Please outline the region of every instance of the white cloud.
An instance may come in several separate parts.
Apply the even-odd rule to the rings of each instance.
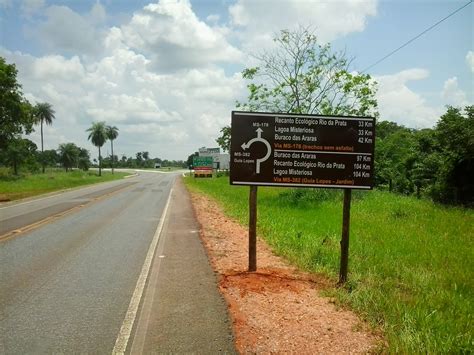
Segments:
[[[105,8],[97,1],[92,7],[89,13],[82,15],[65,6],[59,6],[55,5],[47,7],[44,12],[46,19],[39,24],[38,28],[28,28],[29,34],[34,36],[51,51],[58,53],[63,53],[81,55],[87,55],[96,54],[101,51],[101,44],[103,36],[103,30],[101,26],[104,23],[106,16]]]
[[[45,4],[45,0],[23,0],[21,4],[21,10],[23,14],[24,15],[28,17],[32,16],[34,14],[43,8]]]
[[[229,11],[233,25],[242,30],[241,37],[243,47],[251,51],[269,46],[275,33],[283,29],[294,29],[296,25],[314,28],[319,39],[325,43],[350,33],[363,31],[369,16],[375,16],[377,11],[377,0],[366,0],[360,1],[354,0],[322,1],[279,0],[274,2],[249,0],[238,0],[234,5],[230,6]]]
[[[13,52],[0,48],[0,54],[16,64],[25,95],[31,102],[50,102],[57,113],[53,126],[45,128],[45,149],[57,148],[58,144],[70,141],[88,148],[94,156],[97,150],[87,141],[86,130],[93,121],[104,120],[119,127],[120,133],[117,143],[117,154],[133,155],[138,151],[149,151],[151,155],[171,159],[184,159],[201,145],[214,146],[221,127],[230,123],[230,112],[234,107],[235,100],[241,100],[245,94],[245,85],[239,73],[228,75],[219,63],[239,64],[242,60],[242,52],[228,41],[234,34],[229,27],[216,25],[221,19],[216,15],[209,15],[205,22],[197,17],[188,0],[162,0],[134,13],[129,22],[120,27],[104,28],[108,15],[101,2],[95,2],[88,13],[80,14],[65,6],[51,6],[44,8],[42,0],[24,0],[32,9],[45,10],[37,28],[30,30],[51,54],[37,57],[19,52]],[[271,17],[264,15],[262,20],[268,33],[272,32]],[[239,27],[241,31],[253,30],[251,23]],[[248,10],[249,3],[239,2],[243,10]],[[39,136],[35,133],[31,138],[39,144]],[[353,11],[356,19],[359,12]]]
[[[12,6],[12,1],[10,0],[0,0],[0,7],[7,8],[8,8]]]
[[[37,80],[42,81],[67,80],[76,80],[80,78],[84,75],[84,69],[78,57],[75,56],[68,60],[61,56],[57,55],[50,55],[39,58],[34,62],[32,70],[33,70],[34,76]]]
[[[472,73],[473,72],[474,74],[474,52],[469,50],[466,56],[466,62]]]
[[[188,0],[162,0],[158,3],[148,5],[141,11],[135,14],[129,24],[122,27],[124,42],[130,47],[148,56],[152,61],[155,68],[163,72],[176,71],[182,69],[207,66],[213,63],[222,62],[238,62],[241,57],[240,51],[228,43],[225,37],[225,29],[217,27],[211,27],[204,22],[200,21],[194,13]]]
[[[443,88],[442,97],[447,105],[457,106],[458,107],[462,107],[468,105],[466,93],[459,88],[457,76],[446,80]]]
[[[119,127],[120,131],[117,148],[118,154],[132,155],[139,151],[149,151],[151,155],[171,159],[184,159],[199,146],[215,144],[214,140],[222,126],[228,124],[235,99],[244,91],[244,84],[239,74],[227,76],[224,70],[216,66],[198,67],[168,74],[153,72],[148,57],[129,48],[123,41],[122,30],[112,27],[104,38],[104,49],[107,54],[95,62],[86,62],[79,56],[68,57],[52,55],[37,58],[30,55],[0,49],[0,55],[6,57],[8,62],[15,62],[19,70],[19,80],[28,99],[32,102],[50,102],[56,110],[55,131],[46,131],[48,137],[45,141],[45,149],[56,148],[59,143],[70,141],[88,148],[94,156],[96,151],[87,140],[86,128],[95,120],[104,120]],[[31,136],[38,143],[38,135]]]
[[[239,72],[229,74],[220,64],[239,64],[242,60],[242,52],[230,42],[236,40],[234,28],[216,25],[220,18],[210,15],[205,22],[197,17],[188,0],[162,0],[134,13],[128,22],[119,27],[104,28],[108,15],[101,2],[96,2],[86,14],[80,14],[65,6],[50,6],[44,9],[44,19],[34,31],[52,53],[39,57],[19,52],[11,52],[0,47],[0,54],[16,64],[25,95],[32,102],[50,102],[56,111],[54,125],[45,131],[45,149],[56,148],[58,144],[70,141],[88,148],[94,156],[97,150],[87,141],[86,130],[93,121],[104,120],[119,127],[120,133],[117,143],[117,154],[133,155],[138,151],[149,151],[151,155],[171,159],[184,159],[201,146],[214,146],[221,127],[230,123],[230,114],[236,100],[242,100],[247,90]],[[368,16],[375,14],[375,0],[358,2],[348,1],[336,6],[330,2],[313,5],[281,0],[278,6],[270,6],[267,12],[255,2],[239,1],[232,8],[234,25],[238,27],[240,39],[253,44],[290,24],[317,19],[316,25],[325,40],[363,29]],[[387,77],[386,84],[394,92],[408,80],[414,80],[416,73],[411,72],[405,77],[401,74],[392,83]],[[338,6],[350,7],[350,14],[341,16],[337,10]],[[34,141],[39,142],[38,135],[32,135]],[[253,41],[252,30],[258,41]]]
[[[98,0],[92,7],[90,11],[90,15],[89,15],[91,22],[98,24],[101,24],[105,22],[107,16],[105,8]]]
[[[214,24],[218,23],[220,19],[220,16],[217,14],[212,14],[206,17],[206,19],[207,22]]]
[[[430,74],[426,69],[408,69],[392,75],[379,76],[374,78],[379,84],[379,90],[377,94],[380,115],[382,120],[387,120],[396,122],[412,128],[423,128],[432,126],[438,121],[442,109],[430,107],[424,98],[410,89],[407,85],[408,82],[413,81],[426,79]]]

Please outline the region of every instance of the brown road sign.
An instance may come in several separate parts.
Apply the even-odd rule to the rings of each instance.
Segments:
[[[375,119],[370,117],[326,116],[248,112],[232,111],[231,137],[230,180],[232,185],[247,185],[344,188],[361,189],[371,189],[373,184],[373,173],[375,130]]]

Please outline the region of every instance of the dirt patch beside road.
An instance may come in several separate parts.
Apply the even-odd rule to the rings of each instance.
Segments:
[[[257,252],[258,271],[254,273],[247,273],[248,259],[248,232],[242,226],[225,216],[216,202],[203,195],[192,193],[192,199],[196,214],[201,227],[200,233],[213,267],[220,277],[219,287],[228,304],[233,323],[237,350],[241,353],[269,352],[320,353],[365,353],[373,351],[381,343],[381,338],[373,334],[352,312],[340,309],[328,298],[320,296],[319,291],[331,286],[329,281],[323,277],[304,273],[289,265],[280,258],[274,255],[264,241],[258,239]]]

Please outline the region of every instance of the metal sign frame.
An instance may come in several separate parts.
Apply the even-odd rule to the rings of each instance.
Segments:
[[[248,269],[251,273],[257,270],[257,245],[256,241],[257,211],[257,186],[336,188],[344,189],[339,285],[343,285],[347,280],[348,266],[351,193],[353,189],[372,189],[373,185],[375,134],[375,117],[343,116],[332,116],[233,111],[231,128],[230,171],[230,183],[234,185],[249,185],[249,260]]]
[[[373,174],[375,131],[375,119],[371,117],[347,116],[333,116],[233,111],[231,129],[230,181],[232,185],[334,188],[371,189],[373,185]]]

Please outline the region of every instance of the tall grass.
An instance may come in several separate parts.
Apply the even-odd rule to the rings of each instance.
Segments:
[[[474,275],[474,210],[439,206],[429,201],[377,191],[354,191],[351,213],[349,272],[349,280],[345,288],[335,288],[326,292],[351,307],[374,326],[383,330],[388,341],[390,352],[413,353],[470,353],[474,351],[473,323]],[[336,282],[338,276],[342,214],[342,192],[337,190],[285,189],[260,187],[258,191],[258,234],[267,240],[274,251],[302,269],[312,272],[323,272]],[[217,199],[228,214],[244,224],[248,223],[248,187],[229,186],[227,178],[211,179],[197,179],[187,178],[186,183],[192,189],[203,192]]]
[[[106,181],[114,180],[123,178],[127,173],[115,172],[115,175],[108,172],[102,172],[101,178],[93,171],[86,172],[78,170],[68,172],[60,171],[48,171],[44,174],[28,174],[17,176],[9,174],[0,171],[0,201],[10,201],[54,191],[64,189]]]

